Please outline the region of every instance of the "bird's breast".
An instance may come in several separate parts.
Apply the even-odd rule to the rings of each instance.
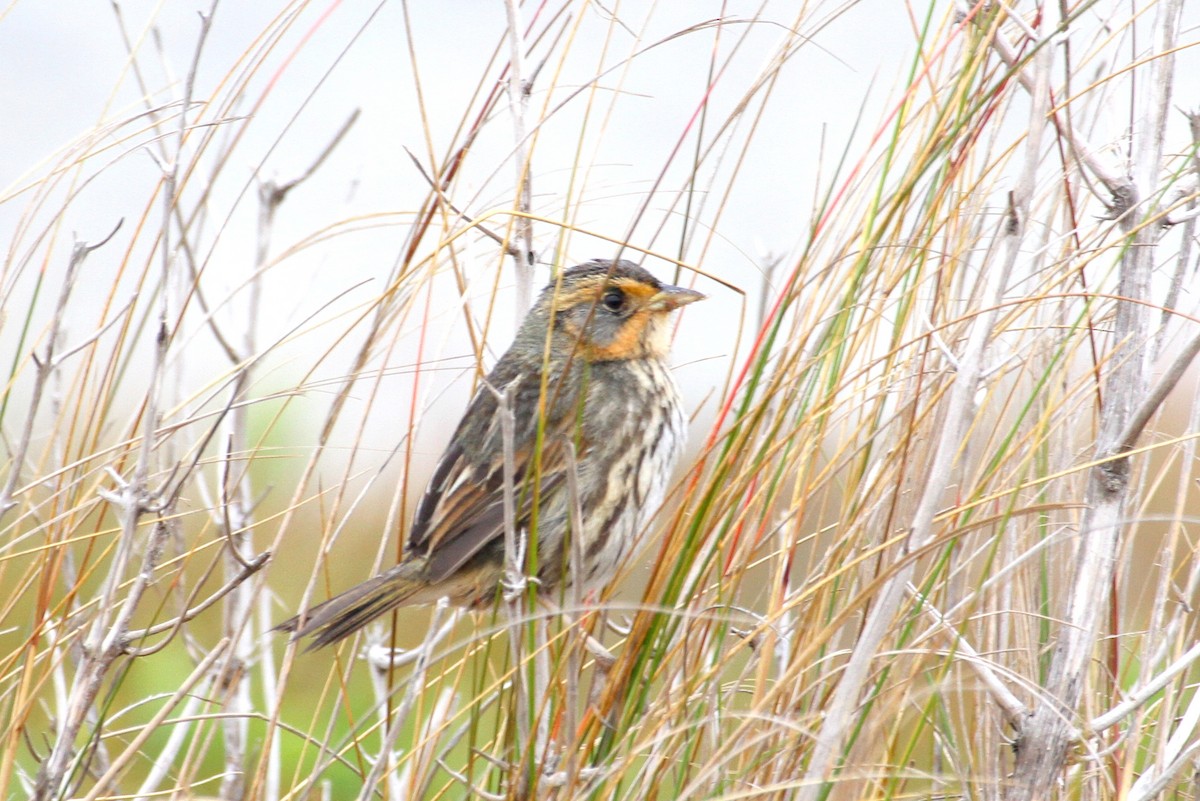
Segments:
[[[579,466],[581,508],[584,512],[584,547],[591,574],[585,577],[585,585],[596,586],[608,581],[620,563],[637,544],[648,520],[659,508],[686,437],[686,420],[676,387],[664,363],[657,360],[631,360],[615,364],[607,371],[597,371],[589,388],[586,413],[589,447]]]

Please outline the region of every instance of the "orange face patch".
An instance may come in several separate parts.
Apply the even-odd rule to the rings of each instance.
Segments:
[[[653,316],[659,313],[644,307],[648,302],[660,292],[659,288],[624,276],[609,280],[600,275],[576,286],[572,291],[560,294],[553,300],[554,308],[560,311],[578,306],[591,307],[599,304],[604,293],[611,288],[620,289],[626,296],[630,311],[622,321],[615,337],[604,345],[591,342],[583,331],[570,321],[565,324],[565,330],[577,337],[580,356],[590,361],[606,361],[639,358],[649,355],[654,346],[647,339],[647,329],[651,324]],[[608,313],[600,307],[593,311],[592,315]]]
[[[653,312],[643,309],[635,312],[624,321],[616,337],[608,345],[600,346],[583,339],[579,345],[583,356],[590,361],[605,361],[638,358],[645,356],[647,351],[644,333]]]

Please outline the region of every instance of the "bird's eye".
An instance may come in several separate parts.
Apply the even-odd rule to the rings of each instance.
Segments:
[[[607,310],[614,312],[618,312],[623,308],[625,301],[625,296],[619,289],[609,289],[604,295],[602,299],[602,303]]]

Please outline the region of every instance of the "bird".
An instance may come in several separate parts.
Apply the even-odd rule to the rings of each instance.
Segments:
[[[595,259],[564,270],[542,291],[520,325],[512,343],[475,392],[415,509],[403,555],[397,565],[276,626],[296,638],[311,637],[310,649],[334,644],[396,607],[435,603],[443,597],[456,606],[481,609],[495,602],[505,578],[505,505],[507,469],[517,531],[535,555],[539,598],[576,586],[585,594],[605,588],[637,542],[645,524],[662,503],[671,474],[685,445],[687,417],[667,363],[671,312],[706,297],[698,291],[661,282],[646,269],[628,260]],[[501,419],[512,413],[507,440]]]

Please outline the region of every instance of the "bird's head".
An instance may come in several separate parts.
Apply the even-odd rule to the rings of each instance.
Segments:
[[[608,361],[666,356],[669,344],[668,317],[671,311],[706,297],[695,290],[664,284],[647,271],[632,262],[597,259],[568,269],[562,273],[560,281],[550,284],[543,292],[534,310],[537,317],[552,324],[556,333],[574,342],[575,351],[587,361]]]

